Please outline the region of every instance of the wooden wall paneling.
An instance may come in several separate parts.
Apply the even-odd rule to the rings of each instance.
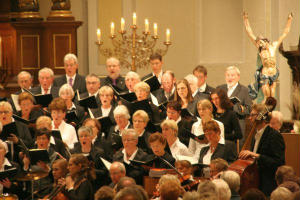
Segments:
[[[286,148],[285,157],[286,161],[286,165],[289,165],[293,167],[297,176],[300,176],[300,134],[284,133],[282,135],[284,139]]]

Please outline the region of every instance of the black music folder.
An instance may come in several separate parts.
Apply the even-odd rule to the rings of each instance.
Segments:
[[[16,176],[18,171],[17,168],[13,167],[15,168],[12,168],[5,170],[1,172],[0,173],[0,179],[1,181],[7,178],[10,179],[11,179]]]
[[[18,121],[19,121],[28,125],[30,124],[34,124],[36,121],[36,119],[28,120],[25,119],[17,115],[13,114],[13,118]]]
[[[18,132],[17,129],[16,124],[17,123],[14,122],[10,123],[6,125],[3,126],[3,129],[1,133],[0,134],[0,139],[4,141],[6,141],[9,136],[10,138],[10,134],[16,134],[14,135],[18,136]]]
[[[33,96],[35,100],[35,103],[42,106],[43,107],[48,107],[48,106],[51,102],[53,99],[53,98],[52,94],[33,94],[31,91],[24,88],[22,89],[26,92],[27,92]]]
[[[133,102],[133,101],[137,100],[137,98],[134,92],[119,92],[119,91],[116,86],[114,86],[110,84],[109,86],[113,89],[114,93],[118,98],[119,99],[123,99],[129,102]]]
[[[31,165],[35,165],[38,163],[36,162],[42,161],[46,163],[50,162],[49,155],[46,149],[30,149],[29,152],[30,159]]]
[[[150,91],[152,92],[160,88],[161,86],[161,85],[158,80],[156,76],[152,76],[148,78],[143,81],[146,82],[150,87]]]
[[[233,104],[240,103],[241,101],[238,97],[234,96],[235,97],[231,97],[230,100]]]
[[[58,139],[62,140],[62,138],[61,134],[59,130],[52,130],[52,136]]]
[[[98,108],[98,105],[96,99],[94,95],[81,99],[80,100],[80,95],[78,95],[78,97],[79,105],[85,108],[94,108],[92,109]]]

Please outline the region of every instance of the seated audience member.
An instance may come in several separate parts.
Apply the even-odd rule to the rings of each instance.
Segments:
[[[113,162],[114,161],[124,162],[126,165],[126,172],[128,176],[134,178],[138,184],[142,184],[143,173],[143,169],[139,169],[133,168],[130,165],[130,160],[145,161],[147,160],[147,154],[141,149],[137,147],[138,141],[138,136],[134,129],[128,129],[123,131],[122,132],[122,141],[124,148],[123,150],[120,150],[114,154],[113,158]]]
[[[185,145],[179,141],[179,139],[177,135],[178,133],[178,127],[175,121],[173,120],[165,120],[161,123],[162,133],[163,137],[166,139],[168,146],[170,150],[171,155],[177,160],[181,160],[180,156],[186,156],[191,157],[192,155],[191,153]]]
[[[59,87],[55,86],[53,83],[54,77],[54,73],[52,69],[46,67],[39,70],[38,75],[39,86],[37,86],[31,89],[31,92],[36,95],[37,94],[43,94],[41,95],[47,94],[51,94],[53,98],[59,97],[58,96]]]
[[[138,135],[138,144],[137,146],[143,150],[145,152],[151,154],[152,152],[148,142],[148,139],[151,134],[150,132],[149,132],[145,129],[149,120],[148,114],[144,111],[143,110],[139,110],[135,112],[132,117],[133,127],[136,132]]]
[[[213,120],[217,122],[221,131],[221,138],[220,142],[221,144],[225,144],[224,133],[224,125],[220,122],[216,120],[213,119],[213,107],[210,101],[206,99],[202,100],[197,103],[197,108],[200,118],[196,118],[199,120],[193,124],[192,127],[192,133],[197,136],[204,136],[203,125],[205,122]],[[193,140],[191,137],[189,144],[189,150],[193,153],[194,153],[196,160],[200,160],[199,159],[198,157],[202,147],[206,145],[204,144],[207,143],[205,138],[202,140]]]
[[[259,190],[255,188],[250,188],[252,189],[248,189],[242,196],[242,200],[267,200],[267,198],[264,193]]]
[[[294,193],[300,190],[300,187],[296,182],[292,181],[286,181],[284,182],[277,187],[282,187],[287,188],[290,192]]]
[[[185,200],[199,200],[200,198],[200,196],[198,192],[194,191],[190,192],[186,192],[183,197],[182,199]]]
[[[219,199],[220,200],[230,200],[231,196],[231,192],[229,187],[228,185],[224,180],[220,179],[215,179],[211,181],[216,185],[216,187]]]
[[[26,92],[23,92],[19,94],[18,102],[20,106],[21,110],[17,112],[16,111],[16,115],[22,118],[31,122],[32,123],[29,123],[28,127],[32,137],[34,137],[35,131],[34,133],[35,124],[35,120],[39,117],[43,115],[43,111],[39,108],[34,106],[34,97],[30,94]]]
[[[214,113],[214,119],[219,121],[223,123],[224,127],[225,137],[226,140],[234,141],[235,142],[243,137],[241,129],[236,113],[232,110],[233,106],[232,102],[230,100],[227,96],[226,92],[223,90],[219,88],[218,88],[212,92],[211,96],[212,102],[216,108],[216,110]]]
[[[184,195],[184,191],[185,192],[183,188],[175,182],[171,181],[169,181],[165,183],[161,185],[160,185],[159,189],[160,197],[161,200],[174,200],[179,199],[179,197]]]
[[[78,90],[80,94],[83,93],[87,92],[86,87],[85,78],[77,73],[78,65],[78,60],[76,56],[76,55],[69,53],[65,55],[64,59],[64,63],[65,75],[62,75],[56,78],[55,79],[53,85],[59,87],[67,83],[68,84],[73,88],[73,91],[77,91]]]
[[[21,150],[19,146],[20,144],[20,139],[23,141],[26,146],[30,148],[32,146],[33,142],[31,135],[27,126],[21,122],[15,121],[17,132],[18,133],[11,133],[9,138],[8,136],[7,140],[9,141],[10,145],[9,150],[10,150],[7,156],[10,161],[13,161],[18,162],[18,155],[20,151]],[[2,125],[3,126],[7,125],[13,122],[14,122],[14,119],[12,118],[13,112],[12,106],[7,102],[6,101],[2,101],[1,103],[0,101],[0,121]],[[13,151],[11,151],[11,147],[13,147]]]
[[[160,198],[161,196],[161,187],[164,185],[168,185],[170,183],[178,189],[180,188],[180,194],[178,195],[183,195],[184,191],[182,187],[181,186],[180,180],[179,180],[177,176],[169,174],[167,174],[162,176],[161,176],[157,185],[157,187],[156,185]],[[165,196],[167,196],[167,192],[165,190]],[[177,192],[179,191],[177,191],[176,194],[178,194]],[[177,199],[176,197],[175,199]]]
[[[159,104],[174,100],[175,90],[176,79],[174,73],[174,72],[168,70],[164,72],[162,76],[162,80],[161,85],[162,83],[162,88],[158,89],[159,90],[154,91],[154,95],[157,99]]]
[[[96,109],[91,109],[92,112],[95,118],[102,117],[110,117],[111,121],[114,122],[113,112],[116,106],[115,105],[113,101],[113,97],[114,93],[111,87],[107,86],[102,86],[99,90],[99,100],[100,104],[98,108]]]
[[[116,87],[114,88],[117,88],[119,92],[123,92],[127,91],[127,89],[125,83],[125,79],[120,74],[120,62],[117,58],[113,57],[111,57],[106,60],[106,69],[108,73],[108,75],[106,78],[102,79],[101,80],[101,86],[108,85],[112,85]]]
[[[291,177],[295,176],[295,172],[293,168],[290,166],[287,165],[283,165],[279,167],[278,168],[275,174],[275,178],[277,185],[278,186],[284,182],[290,179]]]
[[[276,188],[271,194],[270,199],[271,200],[290,200],[292,196],[292,192],[290,192],[287,188],[281,187]]]
[[[188,147],[190,138],[187,132],[191,132],[192,124],[192,122],[182,117],[181,116],[181,107],[180,103],[176,101],[172,101],[167,104],[167,119],[173,120],[177,123],[178,129],[178,137],[180,141]]]
[[[93,135],[92,129],[90,127],[86,126],[83,126],[79,128],[78,131],[79,142],[78,142],[74,144],[74,148],[69,151],[73,154],[82,154],[86,156],[89,160],[94,162],[96,165],[97,168],[97,163],[99,160],[100,155],[102,157],[104,156],[104,152],[102,148],[101,150],[101,147],[93,145],[92,141]]]
[[[127,199],[136,200],[147,200],[149,199],[147,194],[146,192],[141,186],[137,185],[132,185],[134,186],[127,187],[123,189],[119,192],[116,195],[114,199],[115,200],[123,200]]]
[[[150,87],[147,83],[143,82],[138,82],[134,87],[134,91],[137,97],[137,101],[142,101],[148,99],[149,99],[149,103],[151,108],[151,113],[148,113],[150,120],[153,123],[159,123],[160,121],[160,115],[158,107],[155,105],[158,105],[156,97],[154,101],[153,100],[152,96],[150,92]]]
[[[156,132],[158,133],[154,133],[149,136],[148,141],[154,155],[148,157],[151,159],[152,159],[156,157],[159,157],[167,161],[173,166],[174,166],[175,160],[169,153],[165,151],[166,141],[166,139],[161,135],[163,134]],[[170,166],[161,160],[160,159],[156,159],[154,162],[154,167],[157,168],[167,168],[165,169],[171,168]]]
[[[74,104],[72,100],[73,100],[74,96],[75,95],[72,87],[68,84],[63,84],[59,90],[59,97],[60,97],[64,100],[67,107],[66,119],[66,123],[69,123],[74,124],[75,127],[78,128],[80,127],[83,121],[86,117],[84,108],[78,105]],[[73,111],[75,111],[75,115],[76,115],[75,119],[70,117],[68,117],[68,114]]]
[[[59,159],[60,155],[56,152],[53,146],[54,145],[50,145],[50,136],[51,132],[49,130],[45,129],[41,129],[41,130],[36,131],[36,144],[34,145],[34,149],[42,149],[47,150],[49,157],[49,162],[47,163],[42,161],[38,161],[37,164],[32,164],[29,157],[24,153],[21,153],[21,158],[23,162],[23,170],[27,172],[29,171],[34,172],[39,172],[41,171],[47,173],[45,172],[50,172],[52,166],[55,160]],[[40,198],[44,196],[50,192],[49,190],[42,190],[50,184],[52,184],[52,179],[50,175],[49,173],[49,175],[41,179],[37,180],[34,181],[33,186],[36,191],[41,191],[36,194],[36,195],[39,199]]]
[[[203,126],[203,130],[207,139],[209,143],[209,145],[202,148],[200,152],[199,161],[199,163],[207,164],[209,165],[211,161],[217,158],[221,158],[225,160],[230,163],[236,160],[237,156],[237,154],[236,149],[234,144],[228,141],[225,145],[220,143],[220,137],[221,139],[220,132],[221,132],[218,123],[214,121],[207,121]]]
[[[279,133],[281,128],[282,127],[283,121],[283,116],[281,112],[279,111],[272,111],[271,115],[270,126],[272,128],[278,131]]]
[[[136,183],[134,179],[130,177],[125,176],[121,178],[117,184],[115,190],[116,193],[127,187],[130,187],[136,185]]]
[[[70,155],[69,151],[66,149],[68,148],[66,144],[61,140],[51,135],[50,138],[50,146],[53,146],[55,150],[55,151],[65,158],[68,159]],[[36,124],[36,130],[46,129],[50,131],[52,130],[52,122],[50,117],[46,116],[41,116],[37,119]]]
[[[213,182],[209,180],[205,180],[205,181],[199,183],[197,190],[197,191],[200,195],[204,193],[212,193],[217,195],[218,193],[216,186]]]
[[[275,175],[277,168],[285,163],[285,143],[283,138],[281,134],[269,126],[265,120],[257,120],[258,115],[264,111],[265,105],[259,104],[254,104],[252,108],[251,114],[249,119],[251,123],[256,123],[256,130],[255,141],[252,146],[250,151],[248,150],[244,150],[240,152],[239,157],[241,159],[255,158],[257,160],[259,176],[259,188],[267,197],[276,187]]]
[[[92,183],[96,177],[94,168],[91,166],[89,160],[84,155],[80,154],[73,154],[70,159],[68,165],[69,172],[69,176],[67,176],[64,182],[65,182],[66,188],[63,193],[70,199],[75,200],[89,200],[93,199],[94,195],[92,184]]]
[[[113,200],[115,196],[115,193],[113,189],[107,186],[103,186],[98,190],[97,190],[96,194],[95,192],[94,200]]]
[[[121,162],[116,161],[112,163],[109,170],[110,177],[112,182],[108,185],[112,188],[115,188],[117,184],[120,180],[121,178],[126,176],[126,169],[123,163]]]
[[[181,174],[181,176],[179,177],[182,186],[192,183],[194,180],[192,175],[193,171],[193,168],[190,162],[186,160],[177,160],[175,163],[175,167]],[[190,189],[192,189],[197,187],[197,185],[195,185],[195,186]]]
[[[117,151],[121,148],[123,147],[122,140],[121,141],[122,131],[132,127],[132,126],[129,121],[130,117],[128,110],[125,105],[118,105],[115,109],[113,113],[116,124],[115,126],[111,127],[109,133],[108,138],[109,136],[109,141],[111,141],[112,148],[113,148],[115,152]],[[110,152],[113,154],[114,152]]]
[[[227,183],[230,189],[231,193],[231,200],[239,200],[240,198],[239,192],[240,186],[240,178],[239,174],[233,171],[228,170],[228,171],[223,172],[220,177],[222,179]]]
[[[16,182],[13,182],[13,180],[8,178],[7,178],[0,180],[0,189],[1,194],[9,193],[11,194],[15,194],[21,197],[22,191],[21,187],[22,187],[20,183]],[[0,167],[1,171],[3,171],[8,170],[13,168],[17,168],[18,172],[20,171],[19,166],[19,165],[15,163],[8,160],[5,156],[7,154],[8,150],[7,144],[4,142],[0,140]]]
[[[186,109],[193,115],[197,114],[196,113],[196,101],[194,101],[194,99],[192,95],[192,91],[191,90],[188,81],[185,79],[181,79],[183,80],[178,81],[176,85],[176,89],[174,99],[174,101],[178,101],[181,105],[182,110],[183,109]]]
[[[211,160],[210,167],[210,175],[211,179],[218,178],[219,178],[220,174],[228,169],[229,165],[228,166],[228,162],[221,158],[217,158],[213,160]]]
[[[150,77],[155,76],[156,76],[159,82],[161,83],[163,81],[161,81],[163,73],[162,66],[163,62],[162,61],[162,56],[160,54],[156,53],[155,53],[151,55],[150,56],[150,64],[152,71],[152,72],[143,77],[142,80],[144,80]]]
[[[66,115],[67,107],[65,101],[61,98],[56,98],[50,103],[49,107],[50,113],[51,111],[52,123],[52,130],[59,130],[63,141],[64,142],[67,144],[70,149],[72,149],[74,147],[74,143],[78,142],[78,141],[75,128],[71,125],[66,123],[64,120]]]
[[[204,99],[209,99],[210,95],[214,90],[214,88],[210,86],[206,83],[207,77],[207,69],[203,66],[199,65],[195,67],[193,71],[193,75],[197,77],[198,81],[198,91],[200,92],[199,96],[201,96],[201,99],[206,98]]]
[[[227,95],[229,98],[236,97],[241,101],[235,104],[234,103],[233,110],[237,113],[239,120],[240,124],[243,135],[244,135],[245,131],[245,118],[250,114],[251,104],[252,106],[252,101],[250,97],[248,92],[248,88],[244,86],[239,83],[240,77],[240,70],[235,66],[228,66],[225,73],[225,78],[226,84],[221,85],[217,87],[223,89],[226,93],[227,91]],[[242,146],[244,141],[240,141],[240,146]],[[245,140],[245,137],[243,137],[243,140]]]
[[[33,79],[30,73],[26,71],[21,71],[17,76],[17,81],[20,88],[20,90],[19,90],[15,93],[13,94],[18,95],[23,92],[24,92],[24,91],[23,87],[24,88],[28,90],[30,90],[32,86]],[[17,112],[16,107],[15,108],[14,102],[12,98],[10,98],[9,97],[8,102],[12,105],[14,113]]]

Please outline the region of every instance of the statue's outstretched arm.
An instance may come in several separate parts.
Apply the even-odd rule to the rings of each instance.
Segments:
[[[251,40],[258,49],[258,46],[256,42],[256,37],[253,32],[250,26],[248,18],[248,13],[244,12],[243,13],[243,19],[245,28],[248,35]]]
[[[291,24],[293,18],[293,14],[291,12],[288,17],[288,19],[284,30],[282,34],[277,41],[277,43],[276,47],[280,47],[279,46],[282,42],[285,37],[286,37],[290,30]]]

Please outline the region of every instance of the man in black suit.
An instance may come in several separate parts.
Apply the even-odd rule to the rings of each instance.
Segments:
[[[163,64],[162,60],[162,56],[160,54],[156,53],[154,54],[152,54],[149,59],[150,59],[150,65],[152,69],[152,72],[143,77],[142,80],[144,80],[150,77],[155,75],[160,83],[161,83],[162,75],[163,75],[162,64]]]
[[[101,80],[101,86],[108,85],[112,85],[120,91],[118,92],[124,92],[128,90],[125,84],[125,79],[120,74],[120,62],[117,58],[113,57],[109,58],[108,58],[106,62],[106,68],[108,72],[108,76],[102,79]]]
[[[243,135],[245,135],[245,119],[247,115],[249,115],[252,103],[252,101],[249,95],[247,87],[244,86],[239,83],[240,77],[240,73],[239,69],[235,66],[230,66],[226,69],[225,76],[226,84],[224,84],[217,87],[220,88],[227,92],[227,94],[229,98],[236,97],[241,101],[235,104],[234,105],[233,110],[237,113],[242,131]],[[244,142],[245,138],[243,137],[242,141],[239,142],[241,146]]]
[[[66,74],[55,78],[54,82],[54,86],[56,86],[60,88],[62,85],[67,83],[72,86],[72,87],[75,92],[78,90],[80,94],[81,93],[87,92],[86,87],[85,78],[77,73],[76,74],[78,67],[78,60],[76,56],[76,55],[70,53],[64,56],[64,67]]]
[[[98,91],[99,91],[100,87],[100,80],[96,74],[90,74],[86,76],[85,80],[87,92],[79,94],[81,99],[87,97],[92,96],[94,95],[96,99],[97,103],[100,108],[101,104]],[[75,103],[78,103],[78,96],[75,100]]]
[[[31,92],[34,94],[51,94],[53,98],[59,97],[58,96],[59,88],[54,86],[53,87],[54,74],[51,68],[43,68],[39,71],[38,76],[38,78],[40,85],[35,87],[31,89]]]
[[[174,98],[175,88],[176,80],[175,76],[173,72],[169,70],[168,70],[163,73],[162,77],[161,81],[162,79],[161,85],[162,83],[162,88],[158,89],[159,90],[154,91],[153,95],[157,98],[159,104],[164,103],[168,101],[172,101]]]
[[[193,75],[195,75],[198,79],[198,86],[199,94],[201,97],[201,99],[205,98],[208,99],[210,98],[210,94],[214,91],[214,88],[210,86],[206,83],[207,77],[207,69],[203,66],[199,65],[195,67],[193,71]]]
[[[256,120],[256,128],[257,130],[252,142],[251,151],[247,150],[241,151],[239,155],[240,159],[255,158],[257,161],[259,173],[259,188],[265,195],[269,196],[273,190],[277,187],[275,179],[275,174],[278,167],[285,164],[285,143],[283,138],[281,134],[277,131],[269,126],[265,120],[257,121],[257,116],[263,111],[265,106],[261,104],[254,104],[250,115],[250,119],[253,124]]]

